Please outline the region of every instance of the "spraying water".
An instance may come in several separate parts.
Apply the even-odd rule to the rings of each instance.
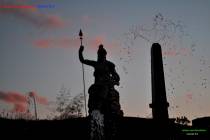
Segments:
[[[90,136],[90,140],[103,140],[104,138],[104,115],[98,110],[93,110],[90,115],[91,118],[90,123],[91,127],[90,125],[91,129]]]
[[[128,31],[124,34],[122,47],[120,51],[120,60],[124,74],[128,75],[132,74],[129,69],[134,66],[135,54],[138,55],[137,50],[145,51],[146,45],[150,47],[153,43],[157,42],[161,44],[163,57],[165,78],[168,96],[171,103],[169,110],[174,110],[174,115],[183,114],[187,108],[186,109],[186,105],[194,104],[191,107],[192,112],[190,116],[195,118],[198,114],[195,112],[200,112],[200,109],[204,109],[208,110],[204,104],[200,101],[207,98],[209,89],[209,81],[210,63],[208,62],[208,58],[205,52],[209,52],[202,49],[203,44],[199,43],[199,41],[194,39],[194,38],[188,30],[187,26],[182,21],[170,19],[164,16],[160,13],[157,13],[152,19],[151,21],[146,24],[141,23],[131,26]]]

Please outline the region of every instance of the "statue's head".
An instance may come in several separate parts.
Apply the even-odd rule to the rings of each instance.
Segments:
[[[107,53],[105,49],[104,49],[102,44],[100,44],[99,47],[97,54],[98,54],[98,61],[102,61],[106,60],[106,57]]]

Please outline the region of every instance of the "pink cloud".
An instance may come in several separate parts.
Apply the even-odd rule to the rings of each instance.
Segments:
[[[185,56],[186,55],[190,55],[192,53],[190,49],[188,48],[173,48],[175,49],[171,49],[164,51],[163,50],[163,54],[162,52],[163,56],[171,56],[184,55]]]
[[[35,47],[42,48],[67,48],[78,47],[80,45],[79,41],[80,43],[79,39],[70,38],[66,37],[62,37],[60,38],[50,38],[42,39],[38,39],[34,41],[33,40],[33,44]]]
[[[34,41],[34,45],[40,48],[49,48],[51,43],[51,41],[46,39],[42,39]]]
[[[191,94],[193,93],[187,93],[186,95],[187,99],[192,100],[193,95]]]
[[[61,37],[59,38],[52,38],[38,39],[33,41],[33,46],[37,47],[38,48],[79,48],[80,44],[80,42],[79,38]],[[99,48],[97,47],[101,44],[103,44],[105,48],[114,49],[119,48],[119,42],[116,41],[108,42],[104,36],[97,36],[95,37],[86,39],[85,41],[87,42],[88,46],[88,48],[95,50]]]
[[[14,103],[14,107],[12,111],[13,112],[25,112],[27,109],[27,105],[24,103]]]
[[[171,51],[165,51],[163,52],[163,56],[176,56],[177,55],[177,51],[173,50]]]
[[[185,95],[185,101],[186,103],[190,103],[193,99],[193,95],[192,92],[187,92]]]
[[[2,100],[9,103],[15,103],[13,102],[18,103],[26,102],[27,100],[25,96],[20,93],[11,91],[12,92],[4,92],[0,91],[0,100]]]
[[[14,91],[8,92],[6,92],[0,91],[0,100],[13,105],[15,107],[12,110],[12,111],[17,112],[25,112],[27,109],[27,96],[25,96],[25,95],[18,92],[12,92]],[[34,92],[30,92],[29,95],[33,95],[35,98],[37,102],[37,103],[41,104],[46,105],[48,104],[48,100],[44,97],[40,96],[36,93]]]
[[[106,38],[103,36],[97,36],[93,38],[88,41],[89,43],[88,44],[92,47],[94,48],[99,46],[101,44],[105,43]]]
[[[0,11],[0,14],[7,15],[12,15],[17,18],[25,21],[37,27],[42,28],[59,28],[63,27],[68,23],[65,21],[60,17],[56,15],[49,15],[38,12],[38,9],[5,9]],[[19,3],[15,2],[10,2],[2,1],[1,0],[0,5],[20,5]],[[23,1],[22,4],[23,5],[24,5]],[[30,10],[32,11],[29,11]]]
[[[43,15],[38,15],[35,17],[37,21],[37,23],[39,26],[43,26],[48,27],[57,28],[64,27],[65,23],[64,24],[64,20],[61,19],[61,17],[54,15],[47,15],[41,14]]]
[[[115,40],[109,41],[105,38],[107,37],[100,35],[102,36],[97,36],[91,39],[90,39],[88,44],[91,46],[89,47],[95,50],[99,48],[97,47],[101,44],[105,45],[104,46],[104,48],[112,50],[117,49],[119,49],[120,44],[119,42]],[[110,51],[109,53],[111,53]]]
[[[48,100],[44,97],[40,96],[35,92],[31,91],[33,92],[29,92],[29,96],[34,97],[35,97],[35,98],[38,104],[39,103],[45,105],[49,104],[48,103]]]

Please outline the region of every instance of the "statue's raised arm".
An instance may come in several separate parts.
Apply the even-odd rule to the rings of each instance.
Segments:
[[[94,66],[96,65],[96,61],[88,60],[84,59],[83,55],[84,47],[85,46],[80,46],[79,51],[79,59],[81,63],[95,67]]]

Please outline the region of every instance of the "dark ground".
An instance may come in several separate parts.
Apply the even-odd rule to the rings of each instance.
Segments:
[[[53,138],[54,136],[62,138],[77,139],[85,140],[88,139],[89,130],[88,129],[88,118],[71,118],[73,119],[59,120],[42,120],[34,121],[18,120],[0,119],[0,134],[1,136],[5,135],[20,138],[29,136],[35,138],[40,138],[44,136],[46,137]],[[210,131],[209,127],[207,128],[199,128],[187,126],[183,126],[172,124],[165,128],[161,125],[159,125],[151,119],[140,118],[130,117],[125,117],[120,121],[119,134],[119,139],[137,140],[144,139],[158,139],[158,140],[162,139],[179,140],[183,139],[196,140],[210,140]],[[182,132],[183,129],[205,129],[208,131],[206,132],[192,133],[195,135],[191,136],[186,135],[186,132]]]

